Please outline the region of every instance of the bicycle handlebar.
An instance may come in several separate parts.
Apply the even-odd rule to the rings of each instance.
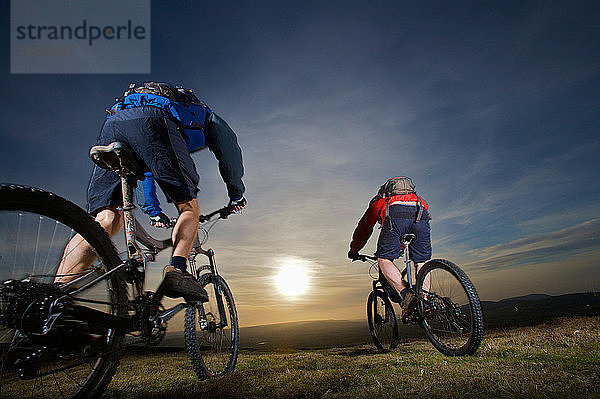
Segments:
[[[226,206],[210,213],[205,215],[199,215],[199,222],[204,223],[211,220],[214,216],[218,214],[220,219],[227,219],[229,215],[235,213],[230,206]],[[163,228],[173,228],[177,222],[177,218],[170,218],[169,223]]]
[[[199,217],[199,221],[200,223],[204,223],[212,219],[212,217],[218,214],[220,219],[227,219],[230,214],[234,213],[231,207],[227,206],[225,206],[206,215],[200,215]]]
[[[359,260],[363,262],[365,262],[368,260],[372,260],[376,261],[378,258],[375,256],[368,255],[364,254],[358,254],[358,256],[357,260]]]

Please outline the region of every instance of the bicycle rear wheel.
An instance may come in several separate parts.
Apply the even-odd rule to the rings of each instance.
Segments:
[[[48,302],[63,295],[52,285],[63,254],[70,250],[66,243],[76,234],[80,234],[93,248],[99,259],[93,266],[98,272],[110,270],[121,262],[106,232],[87,213],[73,203],[51,193],[28,187],[0,184],[0,398],[42,397],[71,397],[84,398],[100,396],[114,375],[119,359],[118,354],[123,334],[113,330],[101,328],[101,332],[76,319],[59,319],[48,332],[40,334],[39,327],[47,323],[50,308]],[[67,303],[72,304],[89,304],[81,301],[90,300],[98,302],[88,307],[114,314],[121,314],[123,309],[119,304],[126,300],[125,284],[115,277],[79,294]]]
[[[392,350],[396,348],[398,343],[398,330],[397,321],[393,307],[387,295],[381,291],[375,290],[370,293],[367,302],[367,316],[368,324],[371,336],[376,347],[381,351]]]
[[[206,290],[209,296],[209,301],[201,305],[195,305],[187,308],[185,318],[185,343],[194,371],[200,379],[219,377],[230,373],[234,370],[237,360],[239,345],[239,331],[237,313],[232,293],[224,279],[218,275],[220,295],[224,309],[224,315],[219,310],[215,288],[216,276],[212,274],[203,274],[200,278],[200,282]]]
[[[432,345],[446,356],[455,356],[471,355],[476,352],[483,338],[483,316],[479,297],[472,283],[463,271],[453,263],[442,259],[435,259],[428,262],[422,267],[417,276],[417,287],[425,301],[419,303],[419,310],[423,319],[420,323]]]

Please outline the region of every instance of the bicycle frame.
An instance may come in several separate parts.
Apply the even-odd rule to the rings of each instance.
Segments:
[[[123,212],[125,241],[127,252],[127,259],[111,270],[101,273],[99,269],[93,269],[84,275],[67,284],[65,288],[75,287],[79,288],[56,300],[56,303],[67,296],[73,296],[92,287],[102,281],[106,280],[119,273],[125,272],[134,289],[134,298],[144,295],[144,286],[146,262],[152,260],[161,251],[172,246],[172,239],[158,240],[151,237],[136,220],[133,214],[135,208],[134,201],[133,185],[129,182],[126,172],[121,173],[117,172],[121,179],[123,202],[123,206],[117,209]],[[222,298],[218,272],[213,249],[204,250],[197,238],[189,258],[190,268],[195,277],[199,278],[202,271],[207,270],[215,277],[214,286],[214,292],[218,310],[221,316],[225,314],[225,306]],[[133,316],[117,316],[80,306],[81,310],[93,317],[100,317],[106,325],[132,332],[136,330]],[[155,320],[159,325],[163,325],[178,313],[189,305],[185,303],[179,303],[171,308],[161,311]],[[197,268],[195,259],[198,254],[202,254],[208,258],[210,264]],[[227,326],[227,317],[220,317],[221,322],[216,326],[219,328]],[[159,303],[164,295],[158,291],[152,298]],[[200,315],[205,317],[203,305],[199,307]],[[147,252],[143,250],[140,244],[147,248]],[[209,217],[220,211],[215,211]],[[82,300],[89,303],[94,301]]]
[[[409,245],[416,237],[412,234],[405,234],[402,238],[403,253],[402,257],[405,268],[401,272],[403,279],[406,275],[406,281],[410,290],[414,288],[413,278],[414,278],[412,269],[414,264],[410,258]],[[380,289],[386,291],[383,281],[388,282],[383,273],[378,266],[378,278],[373,281],[373,290]],[[373,260],[378,259],[375,257],[367,257]]]

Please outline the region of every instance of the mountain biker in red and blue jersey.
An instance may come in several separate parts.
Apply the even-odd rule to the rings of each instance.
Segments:
[[[145,178],[143,182],[145,197],[144,211],[150,215],[152,224],[158,227],[167,227],[169,220],[160,207],[156,194],[155,181],[160,186],[168,201],[175,204],[180,214],[173,229],[173,252],[170,263],[165,269],[164,279],[161,285],[166,296],[193,298],[200,300],[207,300],[206,291],[186,272],[187,260],[197,234],[199,211],[197,199],[199,177],[190,153],[208,147],[215,155],[219,164],[219,170],[226,185],[231,211],[238,211],[245,207],[242,154],[235,134],[225,121],[195,97],[191,90],[173,86],[163,83],[148,82],[140,86],[130,85],[130,89],[109,110],[98,140],[98,145],[107,145],[115,141],[123,142],[129,145],[141,165],[146,169]],[[117,233],[122,227],[122,214],[118,207],[122,205],[120,178],[114,172],[94,166],[88,189],[88,210],[111,236]],[[73,240],[82,241],[70,255],[63,257],[58,275],[73,275],[88,269],[95,258],[89,245],[76,236]],[[61,276],[56,282],[65,283],[73,278]]]
[[[389,195],[384,192],[387,181],[380,189],[378,194],[372,198],[367,209],[363,215],[353,233],[348,257],[353,260],[357,260],[359,251],[365,246],[372,233],[374,226],[378,221],[381,225],[381,231],[378,239],[376,255],[378,259],[378,266],[386,278],[397,292],[392,292],[392,300],[401,304],[402,308],[407,309],[412,299],[412,294],[407,291],[407,284],[403,280],[400,272],[391,261],[400,257],[403,252],[401,241],[401,235],[409,233],[415,234],[416,238],[410,245],[410,259],[415,262],[418,271],[423,264],[431,258],[430,222],[429,206],[426,201],[414,192],[414,185],[410,179],[405,177],[399,177],[408,180],[413,192],[403,194]]]

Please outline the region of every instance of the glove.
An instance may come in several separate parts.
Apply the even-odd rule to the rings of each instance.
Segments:
[[[232,199],[229,201],[228,208],[229,208],[231,212],[237,212],[241,211],[246,205],[247,203],[246,198],[242,197],[238,199]]]
[[[149,219],[150,219],[150,223],[153,227],[162,228],[168,228],[170,225],[170,220],[168,216],[162,212],[160,212],[160,213],[154,216],[150,216]]]
[[[360,258],[358,252],[349,251],[347,257],[353,261],[359,260]]]

